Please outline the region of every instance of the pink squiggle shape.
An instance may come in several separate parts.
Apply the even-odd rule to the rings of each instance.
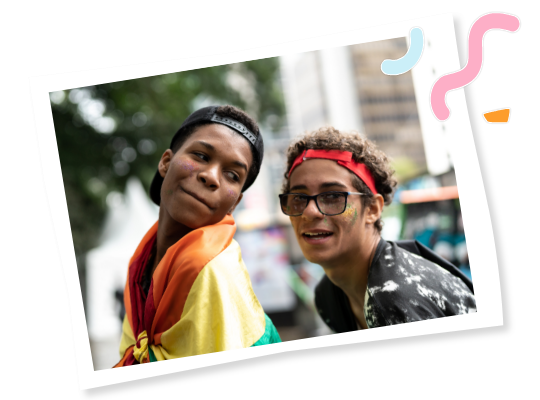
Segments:
[[[437,119],[444,122],[450,115],[450,111],[445,102],[445,97],[447,92],[454,89],[458,89],[467,85],[473,81],[478,75],[481,69],[483,59],[482,50],[482,42],[484,34],[491,29],[502,29],[514,32],[519,28],[520,23],[518,18],[512,15],[500,13],[490,13],[481,17],[474,22],[470,30],[468,44],[469,44],[468,61],[467,65],[459,71],[442,76],[437,80],[433,86],[430,97],[430,101],[432,110]]]

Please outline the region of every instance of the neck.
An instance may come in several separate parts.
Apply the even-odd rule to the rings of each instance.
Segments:
[[[367,286],[369,272],[376,250],[381,238],[378,232],[373,231],[363,239],[358,247],[350,254],[345,254],[338,260],[323,266],[326,274],[331,281],[345,292],[353,308],[358,307],[363,309],[364,297]]]
[[[156,255],[153,266],[152,273],[155,269],[169,248],[176,243],[187,234],[194,230],[172,219],[168,214],[164,207],[160,207],[156,243]]]

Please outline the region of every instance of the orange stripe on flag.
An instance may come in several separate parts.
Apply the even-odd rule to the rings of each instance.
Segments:
[[[197,277],[206,264],[222,252],[230,244],[236,230],[236,226],[232,215],[227,215],[223,220],[214,225],[203,227],[189,233],[168,249],[165,255],[156,268],[153,277],[153,293],[156,312],[150,334],[151,339],[156,334],[162,333],[169,329],[181,319],[186,300]]]
[[[117,364],[112,367],[114,368],[123,367],[125,362],[127,359],[129,355],[133,353],[133,347],[135,346],[130,346],[125,352],[122,358]]]

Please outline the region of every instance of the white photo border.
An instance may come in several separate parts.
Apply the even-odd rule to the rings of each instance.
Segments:
[[[278,353],[306,349],[496,326],[503,324],[498,266],[490,216],[463,89],[448,92],[446,100],[452,112],[450,118],[444,122],[450,135],[446,138],[455,169],[478,310],[472,314],[391,326],[376,329],[331,335],[238,350],[234,350],[124,368],[94,371],[66,202],[49,96],[49,92],[207,67],[362,43],[401,37],[408,37],[411,27],[418,26],[422,28],[426,37],[438,37],[438,46],[432,48],[434,58],[438,64],[437,77],[460,69],[452,14],[444,14],[308,39],[221,54],[157,62],[94,70],[35,77],[30,82],[43,176],[57,243],[68,291],[80,388],[86,389]],[[431,113],[429,98],[431,87],[418,87],[416,78],[423,60],[421,59],[412,71],[419,114],[430,113],[434,123],[440,123]]]

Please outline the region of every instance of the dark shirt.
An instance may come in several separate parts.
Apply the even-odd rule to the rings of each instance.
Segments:
[[[364,311],[367,326],[371,328],[476,312],[476,305],[472,284],[468,278],[452,264],[441,258],[426,247],[415,241],[387,242],[381,238],[368,273],[368,282],[365,296]],[[329,280],[326,274],[315,289],[315,302],[320,316],[331,329],[337,333],[357,330],[358,326],[347,297],[343,291]]]

